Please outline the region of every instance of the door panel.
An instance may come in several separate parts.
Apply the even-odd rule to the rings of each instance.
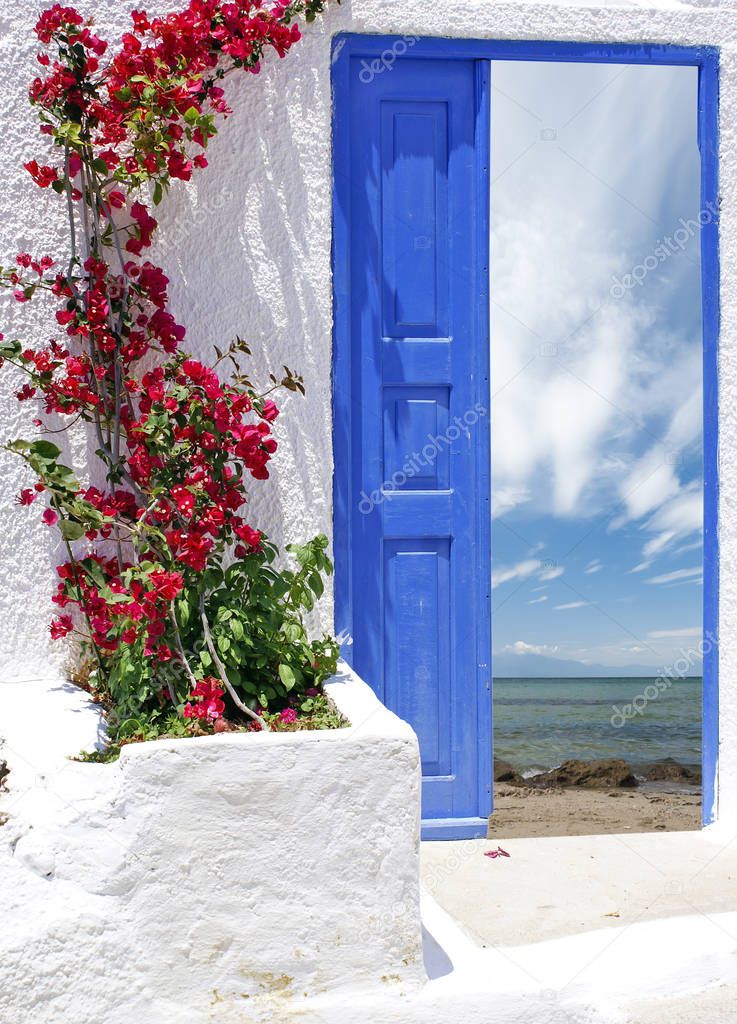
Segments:
[[[488,90],[477,62],[403,59],[369,82],[360,80],[361,62],[349,61],[346,119],[336,120],[336,151],[346,154],[344,193],[349,237],[348,310],[351,499],[349,552],[354,666],[389,707],[412,724],[420,740],[423,774],[423,815],[426,835],[484,835],[490,806],[490,750],[488,652],[483,651],[488,564],[481,540],[481,519],[488,514],[488,471],[482,466],[488,420],[484,406],[487,311],[483,279],[487,269],[488,224],[482,199],[485,177]]]

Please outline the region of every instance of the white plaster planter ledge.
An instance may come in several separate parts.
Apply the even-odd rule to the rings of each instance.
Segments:
[[[341,730],[267,734],[235,734],[128,745],[116,763],[101,765],[67,762],[61,771],[19,791],[10,790],[0,805],[12,817],[0,831],[0,1021],[34,1024],[127,1024],[138,1015],[149,1024],[287,1019],[286,1006],[304,1005],[306,997],[349,988],[354,999],[360,991],[417,990],[424,981],[419,904],[419,758],[416,738],[410,727],[384,708],[364,682],[344,666],[326,689],[351,726]]]

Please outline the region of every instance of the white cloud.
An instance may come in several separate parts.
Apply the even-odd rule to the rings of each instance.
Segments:
[[[669,639],[679,639],[700,638],[703,632],[700,626],[663,630],[658,630],[647,632],[648,639],[654,640]]]
[[[561,566],[551,566],[544,569],[539,575],[539,579],[543,581],[550,581],[560,577],[565,572],[565,568]]]
[[[675,539],[676,535],[674,531],[665,530],[644,544],[642,552],[648,565],[651,564],[652,559],[664,551],[671,543]]]
[[[582,601],[575,601],[567,603],[554,606],[554,610],[569,610],[587,606],[590,602]]]
[[[702,390],[700,384],[690,392],[674,413],[664,443],[672,452],[677,452],[701,438],[703,419],[703,401]],[[693,353],[694,367],[694,377],[698,380],[701,374],[701,368],[698,364],[701,354],[698,349]]]
[[[499,486],[492,489],[492,519],[496,518],[507,513],[516,507],[529,501],[531,496],[527,488],[519,486]]]
[[[643,546],[643,555],[648,559],[668,548],[676,541],[684,540],[702,529],[703,521],[703,495],[700,481],[696,479],[683,488],[677,497],[665,502],[649,519],[645,524],[645,529],[656,535]]]
[[[535,558],[529,558],[514,565],[492,569],[492,585],[493,589],[504,583],[514,580],[523,581],[533,576],[542,581],[549,581],[557,578],[565,572],[564,566],[552,566]],[[532,550],[538,550],[541,545]]]
[[[684,644],[693,645],[698,639],[697,633],[681,634],[681,630],[675,630],[677,636],[660,638],[646,635],[641,642],[627,642],[618,634],[595,644],[589,640],[573,639],[552,644],[527,642],[522,640],[507,644],[494,651],[494,655],[502,653],[522,656],[529,654],[574,661],[587,666],[604,666],[610,669],[640,667],[657,672],[661,671],[664,665],[671,663],[679,656]]]
[[[687,483],[681,480],[676,470],[679,455],[701,437],[701,387],[689,392],[673,413],[662,441],[652,446],[634,465],[619,489],[627,512],[612,522],[612,528],[618,528],[629,520],[637,520],[649,515],[649,519],[642,525],[644,530],[655,535],[645,542],[642,551],[644,558],[640,565],[631,571],[636,572],[648,567],[652,559],[702,528],[702,505],[701,482],[698,478]],[[693,367],[687,377],[699,376],[699,367]],[[691,360],[698,354],[692,353]]]
[[[645,583],[658,585],[674,583],[693,580],[700,580],[703,572],[702,567],[696,567],[677,570],[644,580]]]
[[[543,644],[539,645],[531,644],[521,640],[518,640],[511,644],[505,645],[501,650],[505,653],[509,653],[519,655],[533,654],[542,655],[554,655],[559,649],[557,645],[552,646]]]
[[[601,571],[604,567],[599,559],[594,559],[585,567],[584,572],[586,574],[593,574]]]
[[[700,535],[696,540],[682,545],[672,551],[672,555],[676,556],[695,550],[703,550],[703,539]]]
[[[529,601],[528,604],[533,605],[544,602],[548,600],[548,595],[543,595],[539,597]]]
[[[620,523],[656,516],[666,503],[678,501],[684,486],[678,471],[680,456],[699,442],[701,431],[701,352],[694,322],[664,329],[676,301],[698,289],[698,266],[680,253],[648,276],[643,286],[614,299],[611,279],[622,277],[652,252],[656,235],[643,222],[642,209],[664,211],[663,184],[669,183],[670,206],[680,211],[699,172],[691,128],[667,115],[675,108],[692,110],[696,93],[693,69],[631,68],[614,81],[608,68],[502,64],[496,67],[491,156],[498,178],[492,191],[492,344],[493,492],[499,495],[495,516],[524,502],[536,513],[581,518],[610,511],[618,501],[625,504]],[[539,121],[519,116],[519,108],[504,98],[511,95],[546,122],[564,124],[575,111],[582,91],[591,96],[601,89],[595,105],[553,145],[540,144]],[[627,112],[636,109],[647,124],[636,169],[632,163]],[[679,539],[678,530],[651,523],[643,540],[655,542],[654,556]],[[584,150],[580,143],[595,126],[594,118],[609,117],[609,132]],[[512,158],[520,156],[509,175],[503,172]]]
[[[657,508],[670,498],[678,494],[680,487],[679,480],[666,450],[659,445],[654,447],[636,462],[622,484],[620,489],[622,500],[626,507],[628,518],[637,520]]]
[[[505,568],[493,569],[492,574],[492,588],[495,588],[502,584],[516,579],[523,580],[528,578],[532,575],[540,568],[542,563],[537,559],[528,559],[511,566]]]

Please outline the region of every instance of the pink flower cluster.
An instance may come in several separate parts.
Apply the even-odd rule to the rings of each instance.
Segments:
[[[219,680],[213,677],[207,677],[197,684],[190,695],[190,699],[193,703],[188,702],[185,706],[183,713],[185,718],[214,721],[222,717],[225,709],[224,703],[222,699],[224,693]]]

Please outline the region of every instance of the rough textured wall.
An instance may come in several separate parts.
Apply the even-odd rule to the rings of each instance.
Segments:
[[[281,394],[283,417],[275,427],[281,446],[268,483],[254,481],[250,520],[280,542],[299,541],[320,532],[330,533],[332,474],[330,395],[331,349],[330,226],[331,214],[330,159],[329,31],[336,25],[318,21],[287,60],[271,59],[260,76],[235,76],[229,83],[229,99],[235,111],[208,152],[210,167],[191,184],[176,183],[157,213],[161,223],[159,247],[152,255],[170,274],[172,309],[187,329],[186,347],[204,357],[239,334],[253,344],[253,378],[266,382],[286,364],[304,376],[308,397]],[[0,0],[0,139],[0,264],[8,264],[19,250],[57,255],[65,252],[64,204],[34,186],[21,164],[48,151],[26,99],[27,82],[36,74],[32,27],[41,3]],[[59,663],[62,649],[48,641],[52,569],[63,557],[52,532],[38,524],[38,511],[20,512],[11,498],[29,478],[19,460],[0,451],[3,492],[0,502],[0,679],[40,676]],[[11,298],[0,301],[0,329],[8,336],[40,341],[54,334],[54,326],[41,316],[41,302],[19,307]],[[81,1],[78,10],[95,15],[98,33],[112,41],[129,27],[129,12],[143,5],[135,0]],[[0,439],[30,435],[32,412],[17,405],[10,374],[0,374]],[[150,15],[177,7],[177,0],[157,0],[146,5]],[[322,625],[332,627],[330,593],[322,604]],[[86,442],[80,434],[73,445],[76,465],[85,454]]]
[[[32,778],[25,796],[22,781],[0,803],[13,816],[0,835],[0,904],[4,911],[0,937],[0,1020],[47,1024],[123,1024],[137,1018],[149,1024],[285,1020],[287,1005],[330,990],[412,992],[424,981],[419,902],[419,752],[414,732],[380,704],[369,688],[348,670],[341,670],[327,691],[351,722],[351,728],[321,732],[226,735],[128,746],[117,763],[106,765],[69,763],[44,794]]]
[[[330,36],[341,31],[534,39],[704,44],[721,46],[722,330],[720,356],[721,432],[721,636],[722,810],[737,815],[737,461],[735,404],[737,399],[737,126],[737,7],[732,0],[617,2],[494,3],[489,0],[416,0],[346,0],[308,30],[305,39],[285,61],[271,60],[262,76],[235,78],[228,87],[235,112],[210,150],[210,169],[190,186],[176,186],[162,211],[161,259],[171,274],[174,312],[188,326],[188,346],[201,353],[239,332],[253,341],[255,363],[264,375],[286,363],[305,375],[307,400],[291,399],[279,427],[281,446],[270,483],[254,489],[252,519],[279,540],[296,540],[319,530],[330,532],[332,460],[330,429],[331,298],[330,269]],[[65,234],[59,204],[33,187],[19,168],[23,160],[44,152],[25,98],[25,85],[34,68],[31,28],[38,4],[0,0],[0,85],[4,101],[0,110],[0,263],[25,246],[39,252],[61,253]],[[18,463],[0,452],[4,496],[0,502],[0,612],[0,679],[44,674],[54,662],[47,640],[49,569],[60,556],[49,533],[14,508],[8,495],[19,488],[24,475]],[[100,33],[111,39],[123,29],[138,0],[84,0],[79,8],[95,15]],[[4,375],[0,377],[0,436],[17,436],[28,429]],[[32,337],[40,327],[30,307],[0,308],[2,325],[12,323]],[[146,5],[152,14],[168,10],[176,0],[156,0]],[[324,624],[331,622],[329,602],[322,611]],[[77,458],[84,452],[84,439],[76,442]]]

